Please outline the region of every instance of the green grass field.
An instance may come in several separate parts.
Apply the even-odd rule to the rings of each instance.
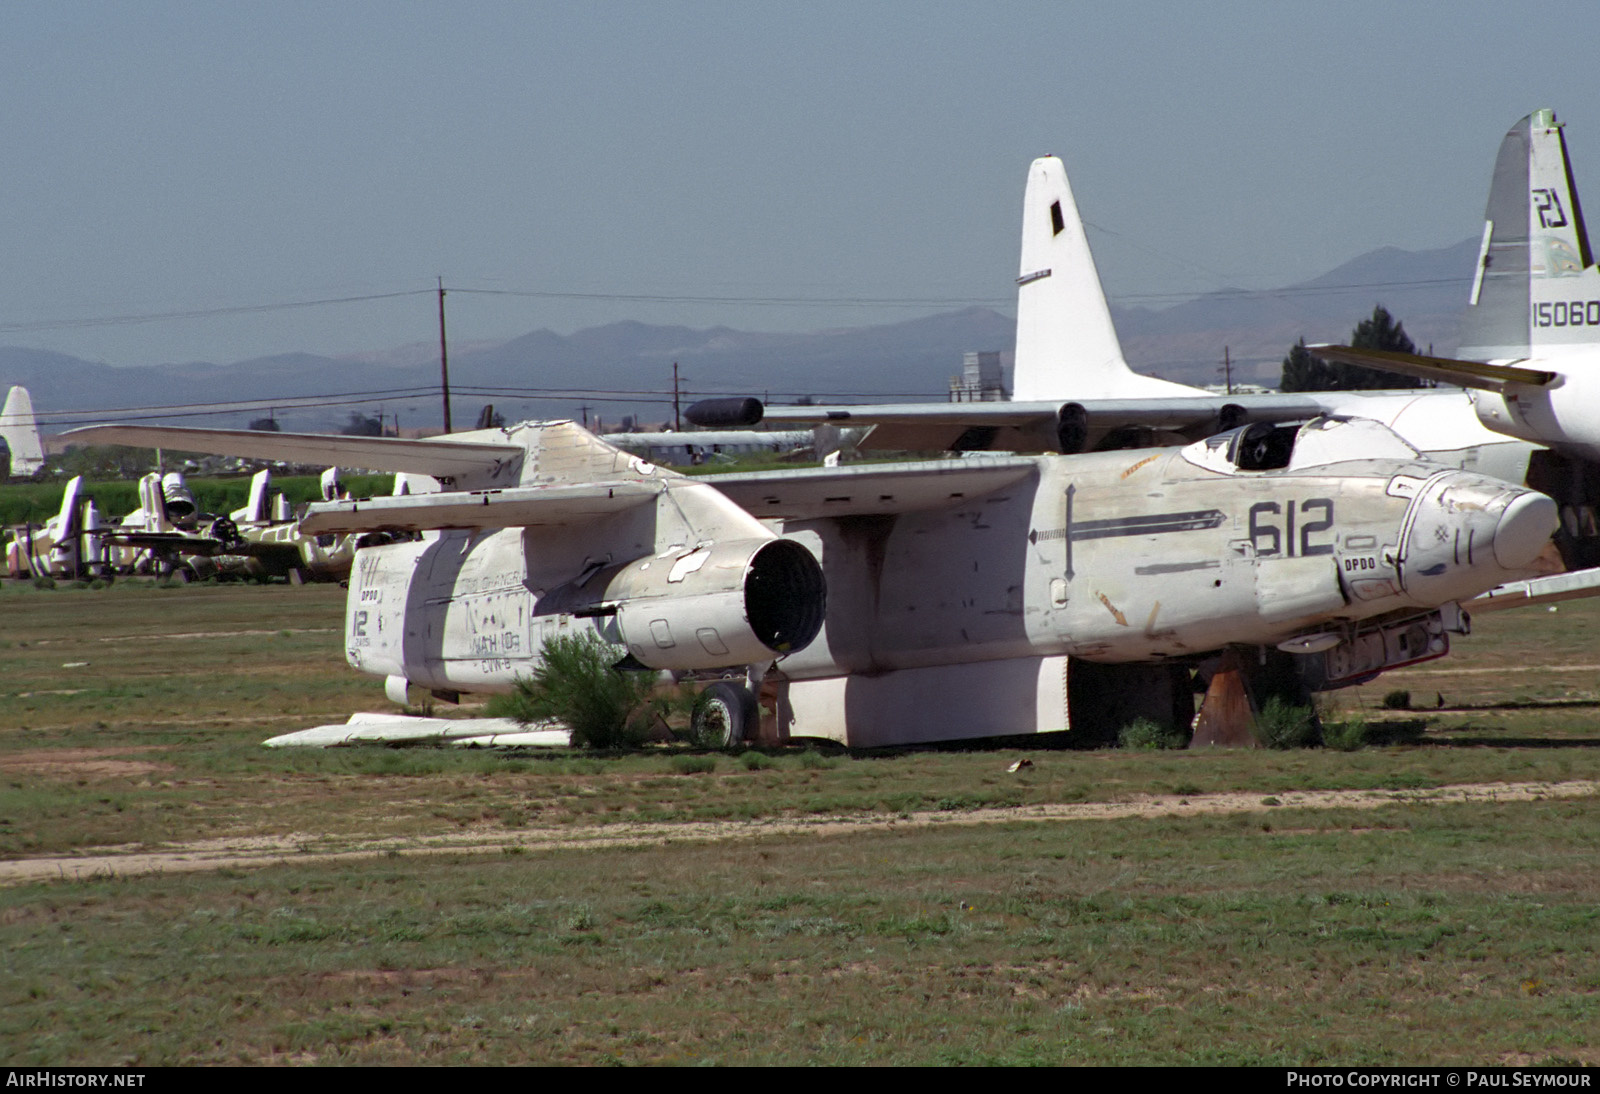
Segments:
[[[1353,752],[915,751],[861,755],[808,751],[693,757],[660,751],[620,757],[377,748],[311,752],[262,750],[263,737],[385,706],[381,683],[342,664],[342,591],[328,587],[156,586],[122,581],[107,590],[0,588],[0,865],[49,862],[58,875],[0,885],[0,1057],[6,1064],[363,1063],[1600,1063],[1600,797],[1489,798],[1484,784],[1600,783],[1600,604],[1485,616],[1453,656],[1335,696],[1390,743]],[[1369,793],[1368,807],[1320,804],[1308,792],[1344,789]],[[201,852],[283,847],[249,867]],[[1477,784],[1476,801],[1432,800],[1436,789]],[[1030,807],[1084,807],[1066,820],[1031,820]],[[1383,710],[1385,694],[1409,690],[1411,710]],[[1098,802],[1119,807],[1116,819],[1087,819]]]

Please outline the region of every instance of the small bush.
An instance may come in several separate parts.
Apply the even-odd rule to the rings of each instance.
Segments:
[[[671,764],[675,772],[686,775],[693,774],[712,773],[717,769],[717,758],[712,755],[679,755],[672,757]]]
[[[1389,692],[1383,697],[1382,703],[1383,709],[1396,710],[1409,710],[1411,705],[1411,694],[1408,690],[1397,689]]]
[[[1121,747],[1131,749],[1183,749],[1189,744],[1188,735],[1147,718],[1139,718],[1125,726],[1119,731],[1118,738]]]
[[[1256,719],[1257,737],[1263,746],[1276,749],[1286,749],[1312,747],[1317,743],[1317,724],[1313,709],[1309,707],[1294,706],[1275,696],[1270,698]]]
[[[1324,722],[1322,735],[1324,743],[1327,747],[1342,751],[1354,751],[1366,746],[1369,727],[1363,718],[1353,717],[1342,721]]]
[[[655,676],[647,673],[622,673],[613,667],[623,653],[590,633],[582,636],[562,635],[544,643],[541,662],[528,677],[517,679],[515,692],[494,708],[522,723],[557,721],[569,728],[574,746],[607,749],[636,746],[644,742],[662,705],[655,697]]]

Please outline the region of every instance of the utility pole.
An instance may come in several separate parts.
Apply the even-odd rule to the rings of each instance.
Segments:
[[[681,421],[679,379],[679,363],[673,362],[673,389],[674,411],[675,431],[682,432]]]
[[[443,404],[443,419],[444,433],[448,434],[452,432],[445,317],[445,291],[442,284],[442,274],[438,278],[438,305],[442,392]]]

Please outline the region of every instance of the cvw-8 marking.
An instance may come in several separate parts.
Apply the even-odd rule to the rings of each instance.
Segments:
[[[1333,542],[1314,542],[1312,538],[1331,530],[1334,519],[1334,503],[1330,498],[1314,498],[1281,506],[1276,502],[1257,502],[1249,510],[1249,534],[1258,556],[1273,556],[1282,554],[1287,557],[1329,555],[1334,552]],[[1296,507],[1300,516],[1298,542],[1296,538]],[[1320,512],[1320,519],[1305,519]],[[1270,539],[1270,546],[1263,546],[1263,539]]]

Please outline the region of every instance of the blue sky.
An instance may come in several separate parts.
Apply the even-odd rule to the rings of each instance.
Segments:
[[[1535,107],[1552,106],[1565,122],[1579,183],[1600,203],[1600,83],[1594,75],[1600,4],[1445,3],[824,3],[63,3],[9,7],[0,82],[7,105],[0,340],[122,364],[243,358],[292,351],[349,353],[435,339],[434,276],[463,291],[449,298],[451,341],[502,338],[545,326],[564,333],[616,319],[792,331],[885,322],[970,303],[1006,306],[1013,293],[1022,185],[1030,159],[1048,152],[1064,158],[1113,300],[1158,304],[1223,286],[1265,288],[1312,276],[1376,246],[1440,247],[1478,233],[1493,156],[1504,130]],[[292,302],[406,294],[383,299],[295,309]],[[248,307],[243,315],[149,318]]]

